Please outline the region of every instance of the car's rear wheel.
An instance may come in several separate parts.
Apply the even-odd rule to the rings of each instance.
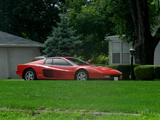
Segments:
[[[36,78],[36,74],[34,70],[33,69],[29,69],[25,71],[24,76],[24,80],[35,80]]]
[[[89,76],[88,78],[88,74],[87,71],[83,70],[78,70],[80,71],[77,71],[75,78],[77,80],[88,80]]]

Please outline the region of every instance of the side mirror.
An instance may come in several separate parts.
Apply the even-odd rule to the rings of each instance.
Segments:
[[[90,64],[91,62],[90,58],[87,62]]]

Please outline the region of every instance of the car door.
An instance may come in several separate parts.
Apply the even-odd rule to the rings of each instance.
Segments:
[[[44,63],[46,67],[43,69],[43,74],[46,80],[47,79],[74,79],[74,66],[72,65],[64,59],[62,58],[50,58],[46,59],[45,63]]]
[[[53,58],[53,66],[55,69],[54,75],[55,79],[74,79],[74,66],[64,59],[62,58]]]
[[[44,77],[44,79],[54,79],[54,71],[55,71],[53,67],[53,59],[51,58],[47,58],[44,63],[43,70],[42,68],[42,73]]]

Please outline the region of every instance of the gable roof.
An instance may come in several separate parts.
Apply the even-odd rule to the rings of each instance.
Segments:
[[[106,40],[111,41],[115,41],[113,40],[118,41],[121,39],[119,39],[119,35],[114,35],[110,36],[106,36],[105,39]]]
[[[17,36],[4,32],[0,31],[0,47],[43,47],[43,44],[35,41],[30,40]]]

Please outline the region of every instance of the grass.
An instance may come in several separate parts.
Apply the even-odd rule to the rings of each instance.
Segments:
[[[7,117],[16,116],[15,119],[21,119],[21,117],[25,117],[26,119],[40,119],[45,117],[46,119],[54,118],[59,120],[64,117],[69,116],[68,120],[69,119],[77,119],[75,120],[87,119],[104,120],[102,119],[115,120],[147,120],[147,118],[158,120],[160,111],[159,107],[160,105],[160,81],[117,81],[119,82],[111,81],[76,81],[50,80],[30,81],[16,80],[10,79],[12,80],[0,80],[0,107],[3,108],[16,109],[20,109],[27,110],[27,112],[23,111],[20,115],[16,115],[19,111],[10,111],[12,110],[4,111],[0,110],[0,119]],[[87,114],[85,115],[79,110],[90,111],[101,111],[113,113],[140,113],[140,116],[118,114],[102,115]],[[54,113],[46,112],[41,114],[37,116],[31,116],[32,111],[39,109],[46,109],[53,110],[57,109],[63,112]],[[67,110],[71,111],[76,110],[79,112],[73,113],[66,113],[62,111]]]
[[[118,115],[111,114],[109,115],[95,115],[91,114],[77,113],[64,113],[62,112],[58,113],[44,112],[40,114],[33,114],[33,112],[29,111],[20,112],[16,111],[7,111],[3,112],[0,112],[0,120],[159,120],[160,116],[159,114],[144,114],[139,116],[125,115],[118,114]]]

